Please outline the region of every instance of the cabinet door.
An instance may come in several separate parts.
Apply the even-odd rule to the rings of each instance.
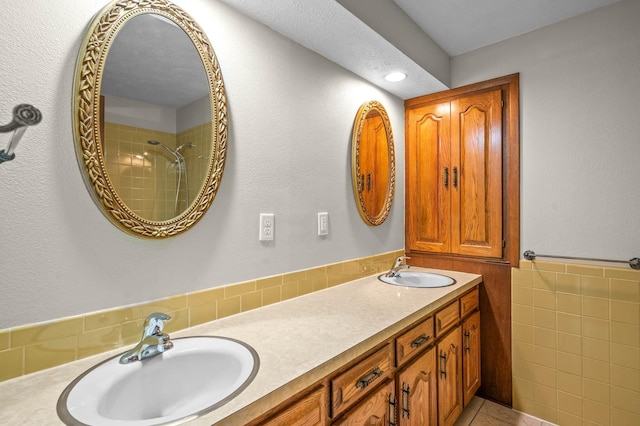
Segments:
[[[354,407],[348,411],[344,416],[334,423],[335,425],[350,426],[362,425],[373,426],[388,426],[395,423],[395,413],[396,407],[393,381],[389,381],[384,385],[374,391]]]
[[[481,382],[481,370],[480,333],[480,312],[476,312],[464,321],[462,326],[463,332],[463,379],[464,401],[465,408],[480,386]]]
[[[450,251],[450,199],[451,183],[450,146],[450,102],[427,105],[407,110],[406,123],[406,157],[405,161],[406,175],[406,210],[407,214],[406,241],[411,250],[446,253]]]
[[[453,425],[461,413],[463,408],[462,393],[461,344],[461,330],[459,325],[443,338],[437,345],[438,387],[438,402],[439,418],[438,425],[445,426]]]
[[[436,361],[436,349],[432,348],[420,356],[397,376],[397,391],[399,408],[398,421],[398,425],[405,426],[414,426],[437,425],[437,394]]]
[[[451,231],[451,252],[464,255],[488,257],[502,257],[502,98],[502,93],[499,89],[488,92],[471,95],[453,100],[451,104],[451,150],[452,161],[451,182],[452,186],[451,207],[453,213]]]

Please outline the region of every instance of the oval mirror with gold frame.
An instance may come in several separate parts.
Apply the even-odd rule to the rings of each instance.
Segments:
[[[213,202],[223,174],[227,144],[227,114],[226,97],[221,71],[214,51],[205,33],[184,10],[165,0],[117,0],[106,6],[93,20],[80,49],[75,77],[73,115],[77,157],[90,193],[107,218],[121,230],[139,237],[162,238],[174,236],[188,230],[201,219]]]
[[[359,109],[355,117],[352,139],[352,180],[355,199],[361,218],[369,225],[376,226],[382,224],[389,215],[393,199],[395,186],[395,160],[393,136],[390,122],[385,108],[378,101],[367,101]]]

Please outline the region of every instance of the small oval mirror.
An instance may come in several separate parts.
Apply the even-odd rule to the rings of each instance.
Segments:
[[[395,161],[393,137],[390,122],[385,108],[378,101],[368,101],[361,106],[356,115],[352,137],[352,180],[355,199],[360,215],[367,224],[374,226],[382,224],[388,216],[393,200],[395,184]]]
[[[227,138],[226,119],[226,97],[220,69],[214,52],[206,36],[193,19],[178,7],[165,0],[156,0],[152,3],[126,0],[111,2],[92,22],[80,52],[76,74],[74,101],[74,122],[77,154],[87,186],[103,212],[117,227],[136,236],[158,238],[173,236],[187,230],[200,220],[214,199],[224,168]]]

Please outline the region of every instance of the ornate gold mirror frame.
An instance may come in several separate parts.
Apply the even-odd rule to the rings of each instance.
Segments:
[[[93,20],[80,50],[75,76],[73,114],[77,157],[87,186],[95,201],[109,220],[121,230],[139,237],[162,238],[174,236],[189,229],[203,217],[215,198],[222,176],[225,162],[227,142],[227,115],[226,96],[221,71],[214,51],[205,33],[187,13],[177,6],[165,0],[117,0],[105,7]],[[144,14],[157,14],[173,22],[185,32],[193,43],[202,61],[208,82],[211,111],[211,151],[206,153],[208,161],[203,184],[197,194],[186,208],[174,217],[167,220],[156,221],[141,217],[126,204],[116,190],[106,169],[101,118],[104,113],[100,100],[102,79],[107,55],[110,47],[120,28],[133,18]]]
[[[378,101],[370,101],[364,103],[359,109],[355,118],[352,139],[352,181],[355,199],[361,218],[369,225],[376,226],[382,224],[389,215],[393,199],[395,186],[395,163],[394,144],[391,126],[386,109]]]

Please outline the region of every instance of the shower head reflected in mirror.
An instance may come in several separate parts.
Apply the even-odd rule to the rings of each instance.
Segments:
[[[185,198],[185,202],[188,207],[189,203],[189,196],[188,177],[186,161],[181,152],[185,147],[191,148],[195,145],[190,142],[182,144],[173,150],[165,144],[155,140],[148,140],[147,143],[156,146],[160,146],[175,157],[175,163],[178,169],[177,171],[176,194],[174,208],[176,215],[179,211],[178,206],[180,195],[182,181],[184,178]]]

